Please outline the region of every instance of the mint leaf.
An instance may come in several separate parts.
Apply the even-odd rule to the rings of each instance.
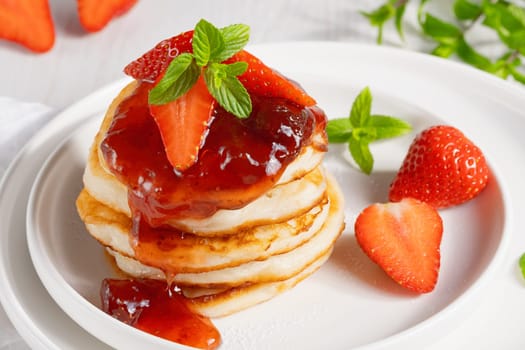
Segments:
[[[371,173],[373,166],[374,160],[369,148],[369,141],[365,138],[359,138],[359,139],[352,137],[349,141],[349,150],[352,157],[361,170],[367,175]]]
[[[402,21],[406,8],[406,3],[404,3],[396,8],[395,15],[395,23],[396,29],[400,37],[400,38],[404,40],[404,34],[402,25]]]
[[[512,32],[508,36],[504,37],[502,37],[502,39],[507,46],[512,49],[518,49],[525,48],[525,29],[520,30]]]
[[[369,117],[370,117],[372,101],[372,96],[369,88],[365,87],[359,94],[353,102],[350,114],[350,122],[353,127],[357,127],[365,125]]]
[[[444,44],[440,44],[430,53],[432,54],[439,57],[446,58],[450,57],[456,51],[457,47],[457,45]]]
[[[509,66],[509,69],[510,73],[515,80],[520,83],[525,84],[525,74],[518,71],[515,67],[511,66]]]
[[[462,36],[458,41],[457,51],[457,55],[465,62],[480,69],[485,70],[490,70],[492,64],[490,60],[486,57],[480,54],[465,41]]]
[[[423,10],[425,5],[429,0],[420,0],[420,3],[418,7],[417,14],[418,21],[421,27],[423,27],[424,17],[425,14]]]
[[[369,148],[370,143],[378,140],[400,136],[409,132],[412,130],[410,124],[394,117],[382,115],[371,115],[372,95],[369,88],[365,87],[358,95],[353,102],[349,117],[329,120],[326,127],[326,131],[329,143],[344,143],[348,142],[348,148],[352,157],[361,170],[367,174],[370,174],[373,168],[374,160]]]
[[[519,261],[519,265],[523,278],[525,278],[525,253],[520,257]]]
[[[376,140],[397,137],[405,134],[411,131],[412,129],[411,125],[404,121],[394,117],[381,115],[372,115],[367,123],[367,127],[373,128],[375,133],[374,138]]]
[[[395,15],[395,8],[390,2],[381,6],[375,10],[371,12],[361,12],[361,14],[367,18],[372,26],[378,27],[377,43],[380,44],[382,43],[382,39],[383,27],[386,22]]]
[[[225,45],[223,35],[219,29],[209,22],[203,19],[201,19],[197,24],[194,30],[192,45],[195,58],[197,65],[201,67],[206,66],[210,60],[215,60],[223,52]]]
[[[192,55],[188,53],[183,53],[176,57],[169,65],[163,77],[150,92],[148,98],[148,103],[155,105],[165,104],[177,99],[188,91],[195,83],[198,79],[200,74],[200,69],[196,64]]]
[[[460,20],[474,20],[478,18],[478,17],[482,15],[482,7],[477,4],[471,2],[467,0],[456,0],[453,8],[456,18]]]
[[[235,75],[229,74],[227,65],[215,63],[212,63],[204,72],[204,79],[210,93],[225,110],[239,118],[246,118],[250,115],[252,108],[251,100],[249,95],[245,88]]]
[[[520,7],[513,4],[509,4],[508,9],[509,12],[512,17],[521,24],[522,27],[525,27],[525,8]]]
[[[237,76],[242,74],[246,71],[248,67],[248,63],[243,61],[239,61],[228,65],[225,65],[224,69],[226,70],[227,74],[233,76]]]
[[[221,32],[224,39],[224,47],[221,53],[216,57],[215,62],[221,62],[231,57],[235,54],[240,51],[245,47],[249,40],[250,34],[250,27],[246,25],[242,24],[235,24],[220,29]]]
[[[350,122],[349,118],[339,118],[337,119],[329,120],[326,127],[327,136],[330,143],[344,143],[348,142],[352,134],[352,126]]]
[[[422,28],[425,34],[431,37],[435,40],[439,42],[444,44],[453,45],[458,39],[462,34],[461,30],[457,27],[427,13],[424,20],[422,24]]]

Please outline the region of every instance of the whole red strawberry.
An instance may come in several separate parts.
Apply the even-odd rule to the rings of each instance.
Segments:
[[[455,127],[441,125],[431,127],[420,133],[414,140],[396,177],[390,187],[389,200],[398,201],[409,196],[425,202],[437,208],[445,208],[463,203],[475,197],[485,188],[489,177],[489,170],[481,150],[468,139]]]

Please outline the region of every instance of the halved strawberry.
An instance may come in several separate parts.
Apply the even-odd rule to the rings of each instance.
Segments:
[[[480,193],[485,187],[489,178],[489,170],[484,157],[480,149],[464,136],[462,132],[452,126],[438,125],[429,128],[420,133],[413,142],[396,177],[390,187],[389,199],[394,202],[406,197],[413,197],[430,204],[437,208],[442,208],[460,204],[471,199]]]
[[[316,104],[316,101],[311,97],[298,85],[267,66],[260,60],[246,51],[241,51],[225,62],[230,63],[241,61],[248,62],[248,70],[238,77],[249,93],[261,96],[265,96],[287,98],[302,106],[311,106]],[[127,65],[123,71],[128,75],[139,80],[153,81],[157,80],[158,76],[164,72],[171,61],[179,54],[193,51],[192,46],[193,31],[188,31],[171,38],[162,41],[149,51],[136,60]]]
[[[55,36],[54,26],[51,15],[49,5],[47,0],[4,0],[0,2],[0,37],[20,44],[35,52],[43,53],[49,50],[54,46]]]
[[[438,278],[440,263],[440,245],[443,231],[442,220],[437,211],[430,205],[412,198],[406,198],[397,203],[373,204],[361,212],[355,223],[355,234],[357,241],[365,253],[376,263],[395,281],[402,286],[419,293],[428,293],[434,289]]]
[[[208,91],[203,78],[201,76],[195,85],[185,94],[179,98],[169,103],[162,105],[150,105],[150,111],[160,131],[166,154],[171,165],[178,171],[183,171],[191,166],[196,162],[199,150],[205,139],[206,132],[211,122],[215,101]]]
[[[276,71],[268,67],[259,59],[246,51],[243,50],[234,55],[227,63],[242,61],[249,63],[247,71],[238,77],[249,93],[261,96],[286,98],[302,106],[313,106],[317,102],[311,97],[299,86]]]
[[[81,25],[89,32],[95,32],[102,29],[115,17],[122,15],[131,9],[138,0],[106,0],[102,1],[96,0],[77,0],[78,12]]]
[[[134,61],[128,64],[124,69],[124,73],[138,80],[154,81],[165,71],[172,60],[181,53],[192,53],[192,46],[193,30],[191,30],[160,42],[153,48]]]

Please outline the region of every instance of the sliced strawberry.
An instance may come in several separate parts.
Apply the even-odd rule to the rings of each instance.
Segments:
[[[162,41],[153,48],[134,61],[128,64],[124,69],[124,73],[138,80],[155,81],[166,69],[172,60],[181,53],[185,53],[192,52],[192,45],[193,31],[187,31],[171,38]]]
[[[440,264],[440,246],[443,228],[441,219],[436,209],[425,203],[408,197],[397,203],[373,204],[360,213],[355,223],[355,234],[357,241],[365,253],[376,263],[395,281],[402,286],[419,293],[426,293],[433,290],[437,282]]]
[[[246,72],[238,77],[249,93],[261,96],[265,96],[286,98],[302,106],[311,106],[316,104],[315,100],[307,94],[298,85],[267,66],[260,60],[246,51],[241,51],[225,62],[230,63],[241,61],[248,62],[248,68]],[[181,53],[192,52],[192,43],[193,31],[189,31],[160,42],[154,48],[126,66],[124,72],[135,79],[151,81],[155,81],[158,77],[167,67],[174,57]]]
[[[389,195],[390,201],[398,201],[406,197],[412,197],[428,203],[437,208],[442,208],[460,204],[471,199],[480,193],[485,187],[489,178],[489,170],[481,150],[462,134],[464,133],[453,127],[440,125],[428,128],[418,135],[413,142],[396,177],[391,185]]]
[[[317,102],[311,97],[299,86],[276,71],[268,67],[260,60],[246,51],[241,51],[232,57],[227,63],[242,61],[249,63],[247,71],[238,77],[249,93],[261,96],[286,98],[302,106],[313,106]]]
[[[179,171],[183,171],[191,166],[196,162],[199,150],[204,141],[212,117],[215,101],[208,91],[203,78],[201,76],[195,85],[184,95],[172,102],[162,105],[150,105],[150,111],[160,131],[166,154],[169,161],[173,167]]]
[[[80,22],[85,29],[90,32],[95,32],[102,29],[115,17],[122,15],[131,9],[138,0],[106,0],[102,1],[96,0],[77,0],[78,11]]]
[[[45,52],[49,50],[53,47],[55,39],[55,32],[48,2],[47,0],[26,0],[6,1],[4,0],[0,2],[0,37],[20,44],[35,52]]]

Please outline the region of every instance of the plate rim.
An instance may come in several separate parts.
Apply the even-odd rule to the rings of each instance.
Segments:
[[[497,84],[498,87],[503,87],[514,94],[523,95],[523,92],[517,90],[517,86],[512,86],[509,82],[505,82],[497,78],[458,63],[439,59],[424,54],[412,52],[400,49],[387,47],[378,47],[370,45],[336,42],[320,42],[310,41],[308,42],[272,43],[253,46],[252,48],[261,47],[260,48],[284,45],[290,46],[293,45],[333,45],[348,48],[356,47],[379,52],[392,52],[407,57],[417,56],[422,57],[425,61],[429,59],[449,67],[454,67],[463,71],[471,71],[476,76],[481,77],[480,73],[484,75],[484,79],[491,84]],[[85,104],[87,101],[104,95],[116,88],[116,86],[122,86],[127,79],[125,78],[112,83],[88,95],[72,105],[59,114],[47,125],[35,135],[23,149],[19,152],[6,171],[0,183],[0,202],[5,191],[4,189],[15,174],[17,166],[23,159],[26,150],[32,145],[47,138],[45,135],[55,128],[70,114],[81,105]],[[9,312],[7,312],[10,307],[5,305],[13,301],[6,297],[1,293],[0,299],[10,319],[13,320]],[[496,269],[494,261],[499,252],[496,252],[495,256],[487,267],[487,269]],[[508,231],[509,224],[506,222],[512,218],[505,218],[505,229]],[[62,128],[73,128],[73,122],[72,122]],[[0,270],[0,277],[4,277],[4,266]],[[509,237],[506,241],[510,240],[510,235],[504,234],[503,238]],[[19,325],[15,324],[16,329],[23,328]],[[441,314],[439,313],[431,317],[433,318]],[[465,293],[455,301],[460,300]],[[75,123],[81,123],[78,119]],[[500,188],[504,191],[504,185]],[[12,308],[11,313],[15,312]],[[502,250],[498,247],[498,251]]]

